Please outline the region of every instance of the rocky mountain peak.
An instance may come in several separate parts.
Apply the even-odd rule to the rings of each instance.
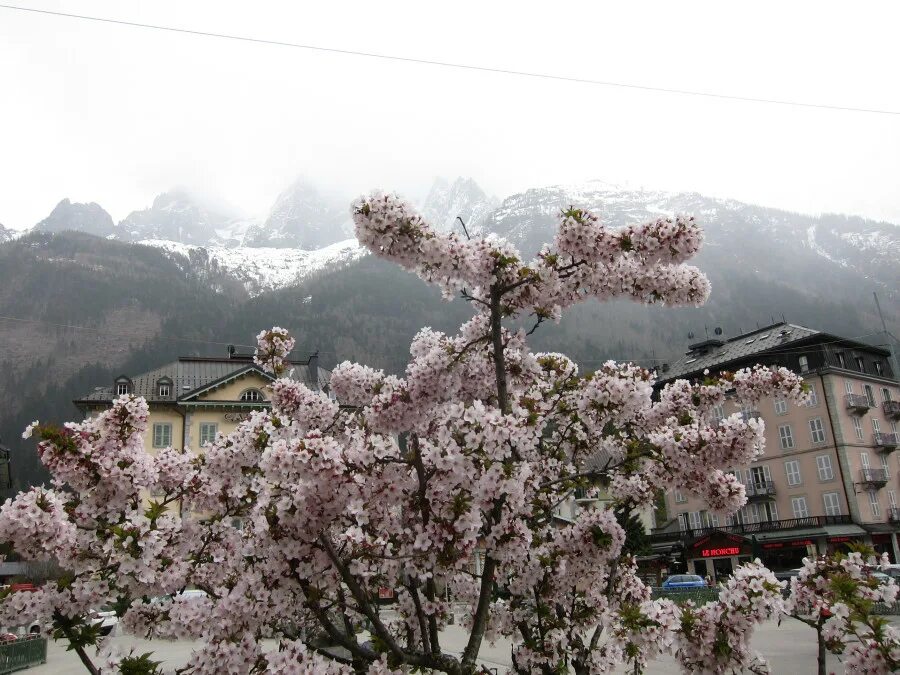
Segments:
[[[482,225],[490,213],[497,206],[497,200],[488,197],[476,181],[470,178],[459,177],[451,183],[446,178],[436,178],[422,207],[422,215],[439,231],[450,231],[458,227],[457,217],[462,218],[470,234],[482,231]]]
[[[115,231],[115,226],[111,217],[98,203],[74,203],[66,198],[59,202],[49,215],[35,226],[37,230],[54,233],[69,230],[75,230],[102,237],[111,236]]]
[[[168,191],[155,197],[150,208],[132,212],[118,225],[118,236],[123,239],[133,241],[152,239],[199,245],[217,243],[230,236],[236,217],[225,209],[207,205],[202,203],[187,191],[179,188]]]
[[[340,204],[323,196],[312,184],[304,179],[298,179],[278,196],[265,222],[249,229],[245,239],[245,245],[259,247],[285,247],[312,250],[321,248],[350,237],[349,217],[345,204]]]

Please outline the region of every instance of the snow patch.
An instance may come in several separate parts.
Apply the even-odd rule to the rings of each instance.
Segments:
[[[285,248],[200,246],[164,240],[148,239],[138,243],[160,249],[172,257],[176,255],[192,260],[208,257],[209,265],[213,264],[242,283],[251,296],[293,285],[315,272],[356,260],[365,255],[366,251],[355,239],[349,239],[315,250],[306,250]]]

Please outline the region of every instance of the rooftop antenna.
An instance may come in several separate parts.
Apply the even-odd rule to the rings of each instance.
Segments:
[[[783,323],[787,323],[785,317],[785,316],[782,312],[782,321]]]
[[[695,335],[693,332],[689,332],[687,337],[688,337],[689,340],[694,339]]]

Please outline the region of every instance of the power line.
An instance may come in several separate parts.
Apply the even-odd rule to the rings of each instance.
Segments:
[[[527,71],[436,60],[291,42],[152,24],[11,5],[0,4],[0,8],[4,9],[140,28],[158,30],[182,34],[301,49],[311,51],[362,57],[381,60],[435,66],[453,69],[491,73],[590,85],[726,100],[838,111],[900,116],[900,111],[813,103],[780,99],[771,99],[637,84]]]

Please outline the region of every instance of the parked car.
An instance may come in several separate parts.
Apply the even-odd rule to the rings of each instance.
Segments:
[[[896,564],[889,564],[882,568],[884,573],[898,581],[900,584],[900,565]]]
[[[698,588],[706,588],[707,584],[705,580],[698,575],[672,575],[663,582],[662,588],[668,590],[672,590]]]
[[[90,624],[95,626],[99,625],[101,635],[110,635],[115,629],[119,622],[119,619],[115,612],[114,608],[106,604],[98,610],[91,612]]]

